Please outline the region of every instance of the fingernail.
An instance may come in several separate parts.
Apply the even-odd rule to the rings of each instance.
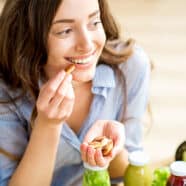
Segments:
[[[67,76],[67,81],[71,82],[72,80],[72,76],[73,75],[69,74]]]
[[[88,143],[87,142],[83,142],[84,145],[88,146]]]
[[[65,76],[65,72],[64,71],[60,71],[58,74],[58,75],[60,78],[64,78]]]
[[[75,97],[74,93],[72,92],[69,93],[69,98],[74,99]]]

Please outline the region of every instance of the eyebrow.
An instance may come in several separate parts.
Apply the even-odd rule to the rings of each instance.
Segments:
[[[60,19],[55,21],[51,24],[64,23],[72,23],[76,21],[73,19]],[[97,10],[95,11],[88,16],[89,19],[99,14],[100,12],[101,11]]]

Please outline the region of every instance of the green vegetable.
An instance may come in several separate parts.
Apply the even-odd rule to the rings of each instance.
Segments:
[[[167,180],[170,175],[170,171],[168,167],[161,167],[163,168],[158,168],[154,170],[153,174],[154,178],[153,179],[152,186],[166,186],[166,184]]]
[[[83,177],[83,186],[110,186],[110,180],[109,175],[107,170],[95,171],[90,170],[86,169]]]

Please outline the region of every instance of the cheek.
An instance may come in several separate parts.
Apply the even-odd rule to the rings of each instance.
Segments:
[[[105,44],[106,40],[106,35],[104,31],[105,30],[100,30],[102,31],[98,32],[97,36],[97,40],[101,48],[103,48]]]
[[[62,43],[62,40],[53,38],[54,39],[51,39],[48,43],[48,56],[54,58],[60,58],[64,56],[65,56],[65,54],[70,48],[69,42],[65,42],[63,41]]]

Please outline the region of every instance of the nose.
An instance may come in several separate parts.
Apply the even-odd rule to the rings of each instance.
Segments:
[[[93,51],[93,46],[94,46],[93,44],[92,35],[90,31],[85,28],[83,29],[81,29],[78,33],[77,37],[76,50],[79,52],[84,53],[88,53],[92,51]]]

